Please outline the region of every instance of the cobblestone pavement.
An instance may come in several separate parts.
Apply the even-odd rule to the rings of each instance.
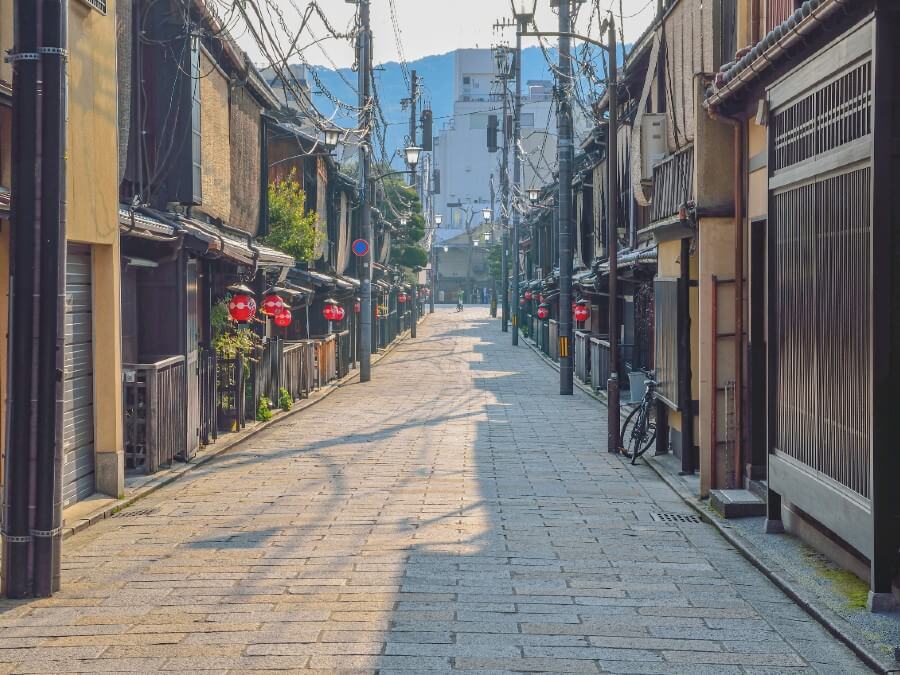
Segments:
[[[374,383],[347,385],[320,404],[282,422],[120,514],[65,542],[63,591],[50,600],[0,606],[0,672],[200,671],[241,672],[276,670],[633,673],[867,673],[867,669],[704,524],[656,522],[650,514],[690,512],[647,467],[633,469],[599,449],[605,433],[598,404],[579,391],[573,398],[557,396],[557,376],[526,345],[514,349],[481,307],[458,314],[441,309],[374,371]]]

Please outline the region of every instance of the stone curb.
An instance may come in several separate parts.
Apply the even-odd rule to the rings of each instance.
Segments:
[[[695,511],[704,522],[713,526],[721,536],[739,551],[744,557],[831,634],[850,649],[867,665],[878,673],[900,673],[900,663],[891,664],[873,650],[870,645],[854,634],[855,630],[848,622],[828,608],[819,606],[817,602],[785,578],[776,564],[768,561],[754,551],[752,544],[710,515],[700,500],[689,492],[662,467],[651,461],[646,461],[647,465],[689,506]],[[547,357],[537,346],[520,334],[520,341],[527,345],[548,365],[558,372],[560,367]],[[607,400],[573,377],[576,386],[605,406]]]
[[[836,638],[843,643],[871,668],[879,673],[900,673],[900,664],[890,664],[886,659],[873,650],[870,644],[855,634],[855,630],[851,624],[830,609],[821,605],[804,590],[796,586],[786,578],[784,570],[776,563],[767,559],[756,551],[753,545],[704,508],[704,503],[685,489],[684,485],[670,474],[666,469],[651,461],[644,462],[689,506],[695,511],[704,522],[713,526],[724,539],[736,549],[753,565],[799,606]]]
[[[276,423],[316,405],[335,391],[359,378],[358,368],[340,380],[327,385],[315,393],[315,398],[301,399],[288,411],[277,411],[269,421],[257,422],[251,427],[218,444],[211,444],[206,452],[193,460],[179,465],[177,469],[168,471],[157,480],[138,488],[131,494],[89,514],[62,530],[62,539],[65,540],[76,534],[132,505],[136,502],[173,483],[189,472],[247,441]],[[410,338],[408,329],[396,337],[383,351],[372,358],[372,366],[377,365],[400,344]],[[425,320],[426,314],[418,324]]]

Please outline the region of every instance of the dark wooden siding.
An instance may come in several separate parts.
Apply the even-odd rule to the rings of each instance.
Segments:
[[[777,411],[775,448],[868,498],[871,437],[871,396],[870,339],[871,335],[870,288],[870,169],[866,167],[790,189],[774,196],[775,255],[774,268],[777,309]]]
[[[680,409],[679,386],[678,303],[679,280],[671,278],[656,278],[654,284],[654,293],[655,311],[654,324],[656,379],[658,383],[657,394],[673,409]]]

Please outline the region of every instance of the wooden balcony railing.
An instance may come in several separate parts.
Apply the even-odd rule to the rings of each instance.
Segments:
[[[684,204],[694,199],[693,175],[694,171],[694,145],[689,145],[656,164],[653,169],[653,193],[650,211],[650,219],[651,223],[662,221],[677,215]]]
[[[151,363],[123,364],[124,382],[124,427],[126,468],[154,474],[162,466],[169,466],[175,457],[185,453],[186,445],[187,404],[185,394],[185,370],[184,355],[165,358]]]

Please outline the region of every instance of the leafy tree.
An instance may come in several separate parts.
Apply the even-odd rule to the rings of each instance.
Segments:
[[[405,268],[426,267],[428,259],[427,251],[419,244],[425,235],[425,221],[422,212],[422,206],[415,189],[405,185],[398,179],[388,179],[383,184],[383,188],[376,205],[383,214],[396,225],[397,230],[392,236],[391,245],[391,261]],[[400,224],[400,214],[408,220],[405,225]]]
[[[490,277],[496,281],[500,281],[502,272],[502,244],[499,243],[494,245],[490,248],[488,261]]]
[[[318,216],[314,211],[306,212],[306,197],[296,177],[296,168],[286,178],[270,183],[268,190],[269,234],[264,237],[264,243],[292,256],[299,261],[309,261],[315,256],[315,252],[325,235],[318,223]]]

